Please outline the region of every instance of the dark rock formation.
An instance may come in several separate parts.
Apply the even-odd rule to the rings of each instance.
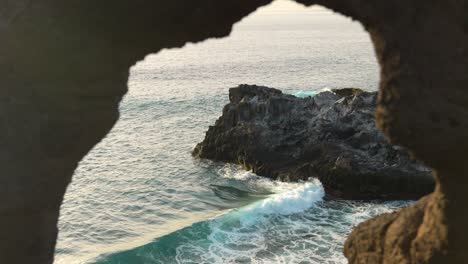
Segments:
[[[355,95],[359,94],[364,92],[364,91],[358,88],[342,88],[338,89],[331,89],[332,92],[338,95],[343,97]]]
[[[0,206],[0,263],[37,264],[52,263],[57,235],[57,224],[60,206],[67,186],[79,161],[107,134],[119,117],[118,104],[127,89],[129,68],[150,53],[155,53],[164,48],[180,47],[189,42],[201,41],[211,37],[223,37],[230,33],[232,25],[270,0],[199,0],[195,1],[177,0],[164,1],[128,0],[97,1],[92,0],[0,0]]]
[[[365,92],[359,89],[337,89],[333,92],[322,92],[312,98],[298,98],[275,89],[257,86],[242,85],[229,90],[230,103],[224,107],[223,114],[207,132],[204,141],[196,146],[192,154],[202,158],[238,163],[260,175],[287,181],[305,180],[312,176],[320,179],[328,193],[339,197],[351,199],[395,199],[418,198],[433,191],[434,183],[430,170],[418,163],[410,160],[407,152],[398,147],[390,145],[376,126],[374,116],[377,103],[377,93]]]
[[[164,1],[124,0],[106,1],[84,0],[0,0],[0,127],[0,238],[0,263],[52,263],[57,230],[56,225],[63,196],[74,170],[81,159],[111,128],[118,118],[118,102],[126,91],[129,67],[149,53],[212,37],[227,37],[233,24],[260,6],[268,4],[271,0],[176,0]],[[468,166],[466,155],[468,149],[468,0],[426,1],[415,0],[375,1],[353,0],[295,0],[307,5],[320,4],[361,22],[370,35],[382,70],[377,120],[379,126],[394,144],[402,145],[435,171],[437,187],[424,206],[409,208],[410,214],[397,214],[391,230],[403,237],[388,244],[382,242],[388,233],[388,222],[378,218],[362,225],[349,239],[345,253],[353,263],[368,263],[379,260],[386,263],[464,263],[468,258],[468,211],[463,210],[468,200]],[[423,218],[405,216],[417,216],[423,211]],[[391,258],[383,252],[394,252]],[[406,232],[410,227],[418,233]]]
[[[370,221],[365,222],[353,231],[345,245],[345,253],[348,258],[350,263],[452,263],[443,261],[446,253],[446,236],[447,230],[442,226],[434,226],[435,230],[430,230],[420,227],[424,221],[444,221],[444,219],[439,219],[440,215],[426,214],[426,212],[432,212],[443,208],[447,205],[439,202],[444,200],[436,197],[437,192],[423,198],[415,204],[398,212],[381,215]],[[420,250],[425,248],[430,245],[435,250]],[[428,234],[431,239],[427,239]],[[405,228],[401,228],[404,224]],[[433,236],[434,232],[437,236]]]

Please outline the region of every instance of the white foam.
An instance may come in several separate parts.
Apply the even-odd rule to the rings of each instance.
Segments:
[[[233,179],[242,182],[248,186],[252,190],[260,192],[281,193],[299,188],[303,186],[303,182],[282,182],[269,179],[270,178],[261,177],[250,171],[246,171],[239,166],[231,164],[227,164],[220,169],[219,174],[222,177],[226,179]],[[317,184],[321,184],[318,181]]]
[[[318,180],[314,179],[306,182],[281,182],[258,176],[252,172],[243,170],[239,166],[231,165],[226,165],[221,169],[219,174],[224,178],[229,179],[234,179],[240,181],[248,186],[252,190],[260,192],[270,192],[272,194],[261,200],[227,214],[228,217],[238,218],[241,221],[253,222],[258,216],[275,214],[282,215],[287,215],[302,212],[310,208],[317,202],[322,200],[325,194],[322,184]]]
[[[286,188],[269,196],[265,199],[223,215],[209,223],[210,231],[205,240],[186,243],[177,248],[177,263],[191,263],[195,262],[208,264],[221,263],[256,263],[260,264],[281,263],[301,263],[306,259],[307,263],[320,264],[324,263],[335,264],[347,263],[342,253],[342,246],[352,227],[372,216],[401,206],[401,202],[393,204],[385,203],[380,204],[370,203],[361,203],[349,201],[328,201],[321,203],[324,196],[323,186],[316,180],[303,183],[292,184],[286,183],[279,183]],[[255,174],[237,174],[237,179],[256,179]]]
[[[210,223],[211,232],[207,238],[209,244],[205,247],[198,243],[188,243],[177,248],[177,263],[185,263],[188,259],[195,260],[199,263],[297,263],[303,260],[302,256],[307,256],[306,252],[312,254],[313,248],[319,248],[315,244],[304,250],[301,246],[306,244],[304,235],[315,232],[307,230],[317,228],[309,224],[304,224],[300,221],[289,219],[289,217],[301,217],[301,213],[311,208],[324,197],[324,190],[318,179],[303,183],[279,183],[284,189],[277,188],[278,193],[274,193],[265,199],[223,215]],[[237,179],[256,179],[255,174],[237,174]],[[277,244],[269,242],[274,241],[273,236],[281,241],[289,237],[300,242],[288,240]],[[262,257],[258,258],[259,253]]]
[[[246,213],[253,213],[265,215],[266,214],[278,214],[285,215],[302,212],[312,207],[317,202],[322,200],[325,194],[322,186],[318,180],[313,180],[313,181],[305,183],[300,186],[288,191],[277,193],[272,195],[266,199],[255,203],[241,210]]]
[[[316,95],[322,92],[329,91],[331,91],[331,88],[329,87],[323,87],[319,89],[314,89],[314,91],[303,91],[303,90],[296,92],[291,95],[293,95],[300,98],[314,97]]]

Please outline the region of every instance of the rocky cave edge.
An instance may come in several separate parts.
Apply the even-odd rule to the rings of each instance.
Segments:
[[[241,85],[229,89],[229,103],[224,106],[221,117],[209,128],[203,141],[195,146],[192,154],[196,157],[238,164],[259,175],[284,181],[294,181],[318,178],[323,185],[327,194],[332,197],[345,199],[364,200],[381,199],[390,200],[418,199],[432,192],[435,184],[430,170],[419,162],[412,160],[405,149],[390,144],[376,126],[374,115],[377,104],[377,92],[369,92],[356,88],[347,88],[321,92],[312,97],[300,98],[283,92],[277,89],[254,85]]]
[[[232,25],[261,6],[268,4],[271,0],[207,0],[191,1],[177,0],[165,1],[125,0],[105,1],[83,0],[0,0],[0,101],[0,165],[1,171],[0,198],[0,263],[52,263],[57,235],[57,222],[64,193],[80,160],[106,135],[118,119],[118,104],[127,90],[129,68],[148,54],[157,52],[163,48],[180,47],[189,42],[197,42],[212,37],[224,37],[229,35]],[[464,263],[468,257],[468,212],[464,209],[468,200],[468,166],[466,155],[468,148],[468,0],[415,0],[375,1],[353,0],[295,0],[306,5],[319,4],[360,22],[370,34],[381,69],[380,89],[376,118],[378,126],[392,143],[403,146],[434,171],[436,190],[413,206],[395,213],[382,215],[359,225],[347,240],[344,252],[350,263]]]

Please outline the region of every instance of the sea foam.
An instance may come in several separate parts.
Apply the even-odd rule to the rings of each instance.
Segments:
[[[316,95],[322,92],[329,91],[331,91],[331,88],[327,87],[323,87],[323,88],[313,91],[299,91],[291,94],[293,95],[300,98],[314,97]]]
[[[275,214],[280,215],[287,215],[302,212],[312,207],[316,203],[322,200],[325,194],[323,187],[319,180],[314,179],[304,182],[285,182],[275,181],[267,178],[261,177],[249,171],[244,171],[237,166],[229,165],[225,165],[221,170],[220,174],[227,179],[234,179],[239,182],[242,182],[250,192],[270,193],[270,195],[266,195],[264,199],[256,201],[246,206],[237,209],[225,215],[236,218],[242,221],[246,221],[250,222],[258,216]]]
[[[278,214],[285,215],[302,212],[310,208],[317,202],[322,200],[325,194],[322,186],[319,181],[313,180],[291,190],[280,193],[276,193],[265,199],[257,202],[240,210],[246,213],[267,214]]]
[[[254,174],[250,173],[246,173],[243,179],[251,182],[250,184],[273,193],[262,199],[240,208],[234,210],[224,215],[219,221],[239,221],[242,226],[249,226],[265,220],[265,218],[276,215],[289,215],[303,212],[314,206],[317,202],[322,201],[325,194],[322,184],[316,179],[305,182],[297,183],[289,183],[267,180],[260,178]],[[240,175],[235,176],[239,179]]]

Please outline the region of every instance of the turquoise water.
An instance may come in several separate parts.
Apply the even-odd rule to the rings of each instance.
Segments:
[[[181,49],[164,50],[136,64],[130,71],[129,91],[120,106],[121,118],[108,136],[92,150],[80,164],[66,195],[60,216],[56,263],[313,263],[343,263],[342,244],[352,227],[370,217],[403,206],[405,202],[383,203],[364,203],[327,200],[319,182],[283,183],[260,178],[235,166],[192,159],[190,153],[195,144],[203,139],[205,132],[221,113],[222,108],[228,101],[228,88],[244,83],[270,86],[298,96],[310,96],[324,89],[342,87],[359,87],[375,91],[378,83],[378,69],[369,38],[360,25],[323,9],[298,7],[292,4],[285,10],[278,2],[260,10],[236,24],[230,37],[191,44]]]
[[[292,94],[295,96],[301,98],[313,97],[314,96],[319,92],[316,91],[300,91]]]

